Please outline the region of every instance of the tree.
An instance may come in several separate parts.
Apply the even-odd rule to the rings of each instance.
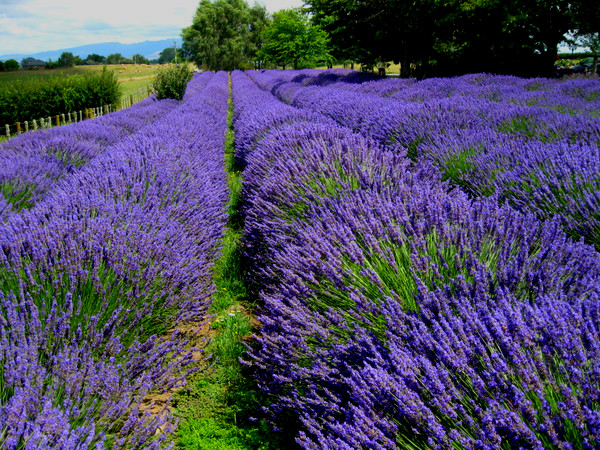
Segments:
[[[267,62],[271,62],[281,66],[291,65],[295,68],[314,66],[318,62],[327,60],[328,56],[327,41],[327,34],[316,25],[311,24],[306,14],[299,9],[280,10],[274,13],[272,22],[264,31],[262,35],[264,42],[260,54]]]
[[[158,61],[159,64],[163,64],[173,62],[175,61],[175,55],[176,55],[174,47],[168,47],[161,51],[160,54]]]
[[[149,60],[142,55],[140,54],[134,54],[131,59],[133,60],[134,64],[149,64]]]
[[[4,62],[0,60],[0,72],[3,71],[4,71]]]
[[[182,47],[184,56],[199,66],[211,70],[231,70],[247,67],[256,55],[257,48],[256,35],[261,29],[260,22],[266,14],[262,6],[249,7],[245,0],[201,0],[196,12],[191,26],[183,29],[182,33],[183,41]]]
[[[261,69],[263,63],[260,52],[263,47],[263,42],[262,35],[264,31],[271,22],[271,20],[267,12],[266,8],[258,4],[257,4],[249,10],[250,17],[249,28],[249,37],[247,43],[247,52],[248,58],[254,61],[255,69]]]
[[[515,73],[525,75],[548,75],[553,73],[558,44],[563,40],[563,36],[571,27],[569,9],[572,2],[564,0],[413,0],[409,2],[398,0],[306,0],[315,22],[322,26],[330,36],[332,51],[335,57],[353,58],[366,63],[380,58],[401,62],[402,76],[446,75],[469,72]]]
[[[596,75],[598,67],[598,61],[600,53],[600,4],[596,2],[590,2],[582,0],[571,3],[571,9],[573,21],[573,28],[571,32],[574,37],[574,42],[580,46],[589,48],[593,55],[592,73]]]
[[[4,62],[4,70],[7,71],[14,71],[19,69],[19,62],[14,59],[9,59]]]
[[[63,52],[59,58],[58,63],[60,67],[72,67],[75,65],[75,61],[74,56],[71,52]]]
[[[120,64],[124,62],[125,58],[119,53],[113,53],[115,54],[111,54],[106,57],[106,63],[109,64]]]
[[[105,62],[107,60],[104,56],[96,54],[89,54],[86,59],[86,63],[90,65],[97,64],[101,64]]]

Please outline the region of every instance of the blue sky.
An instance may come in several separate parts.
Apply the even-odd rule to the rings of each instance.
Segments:
[[[171,38],[179,36],[182,28],[190,25],[199,0],[169,0],[161,3],[147,0],[0,0],[0,54],[25,54],[57,49],[68,48],[88,44],[107,42],[133,43],[148,40],[155,40]],[[280,9],[302,6],[302,0],[259,0],[271,13]],[[154,8],[153,4],[162,4],[163,6]]]

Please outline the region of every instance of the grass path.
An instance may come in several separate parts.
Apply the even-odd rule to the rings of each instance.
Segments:
[[[226,170],[229,177],[230,196],[228,212],[229,218],[223,245],[222,256],[215,265],[214,278],[217,288],[210,311],[213,315],[211,341],[206,350],[206,354],[212,354],[210,372],[202,372],[188,381],[188,389],[175,395],[175,407],[181,419],[176,438],[176,448],[206,450],[265,450],[283,448],[277,442],[265,422],[251,420],[257,413],[257,406],[261,400],[261,393],[238,360],[245,352],[244,341],[249,339],[256,324],[251,312],[253,308],[246,291],[240,243],[243,227],[243,218],[238,210],[241,200],[242,172],[234,157],[233,107],[230,80],[229,85],[229,110],[225,154]]]

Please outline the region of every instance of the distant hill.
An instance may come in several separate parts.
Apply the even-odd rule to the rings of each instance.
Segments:
[[[124,44],[117,42],[111,42],[86,45],[70,48],[42,52],[31,54],[17,54],[1,55],[0,60],[14,59],[20,62],[24,58],[31,57],[46,61],[50,59],[56,61],[63,52],[70,52],[74,55],[84,58],[93,53],[105,56],[115,53],[119,53],[126,57],[130,57],[136,54],[140,54],[149,59],[157,59],[161,51],[177,42],[178,49],[182,43],[181,37],[163,40],[153,41],[146,41],[138,43],[128,44]]]

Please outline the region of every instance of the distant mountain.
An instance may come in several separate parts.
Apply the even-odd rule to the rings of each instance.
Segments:
[[[56,61],[63,52],[69,52],[84,59],[88,55],[93,53],[105,56],[115,53],[119,53],[126,57],[130,57],[136,54],[140,54],[149,59],[157,59],[161,51],[168,47],[172,47],[175,41],[177,44],[177,48],[181,47],[182,42],[181,38],[173,38],[164,40],[152,41],[146,41],[138,43],[128,44],[124,44],[117,42],[112,42],[86,45],[70,48],[41,52],[33,54],[17,54],[1,55],[0,60],[14,59],[20,62],[24,58],[31,57],[46,61],[50,59]]]

